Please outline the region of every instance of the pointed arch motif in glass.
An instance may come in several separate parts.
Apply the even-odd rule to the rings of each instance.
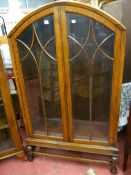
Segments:
[[[55,37],[54,28],[54,24],[53,15],[49,15],[33,23],[25,30],[22,33],[17,39],[18,48],[19,48],[22,70],[23,73],[29,110],[31,116],[33,131],[38,134],[42,134],[46,136],[62,137],[63,134],[61,113],[60,98],[60,94],[58,74],[58,65],[56,53]]]
[[[71,88],[73,119],[73,135],[74,139],[103,140],[109,140],[109,120],[111,96],[113,67],[114,55],[114,42],[115,36],[114,32],[109,29],[102,24],[88,17],[73,13],[67,13],[68,42],[69,46],[69,56],[70,72]]]

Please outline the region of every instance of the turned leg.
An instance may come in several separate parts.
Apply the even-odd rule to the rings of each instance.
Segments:
[[[111,167],[111,173],[113,174],[117,174],[118,173],[117,170],[116,164],[118,161],[118,156],[114,155],[112,156]]]
[[[35,146],[29,145],[26,146],[27,154],[27,159],[28,161],[32,161],[34,157],[33,150],[34,152]]]

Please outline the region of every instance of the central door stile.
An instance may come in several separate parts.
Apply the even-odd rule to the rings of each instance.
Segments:
[[[63,50],[62,48],[63,58],[64,67],[65,83],[65,89],[66,105],[66,112],[67,114],[66,119],[68,123],[68,141],[72,142],[73,138],[73,128],[72,119],[73,121],[72,116],[73,116],[72,113],[72,108],[71,91],[70,75],[69,58],[69,52],[68,39],[67,35],[68,37],[67,30],[67,19],[65,11],[65,8],[64,7],[60,7],[59,11],[60,13],[60,17],[61,33],[62,44]]]
[[[54,13],[55,34],[56,44],[56,51],[58,62],[58,72],[60,88],[61,107],[62,120],[63,128],[64,131],[63,132],[64,141],[68,141],[68,122],[67,118],[68,114],[67,111],[67,107],[66,90],[66,76],[64,68],[64,60],[63,47],[64,49],[62,41],[61,24],[60,7],[56,7],[58,8],[55,8]]]

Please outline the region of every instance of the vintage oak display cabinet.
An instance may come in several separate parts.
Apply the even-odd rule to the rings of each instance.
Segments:
[[[0,160],[4,158],[16,155],[18,157],[24,160],[25,160],[25,157],[21,141],[19,132],[17,126],[17,124],[15,116],[11,99],[9,89],[5,71],[4,68],[2,58],[0,52]]]
[[[62,1],[48,4],[34,11],[28,15],[12,30],[8,36],[18,91],[19,95],[27,134],[26,142],[29,153],[29,159],[32,159],[32,154],[43,154],[53,156],[57,155],[62,158],[74,159],[84,161],[91,161],[102,163],[111,164],[111,171],[116,174],[116,166],[118,150],[117,147],[117,129],[120,101],[122,76],[125,45],[125,27],[113,18],[108,15],[104,12],[83,3],[75,2],[68,2]],[[35,150],[35,146],[43,147],[42,151]],[[99,157],[93,157],[95,153],[101,156]],[[58,150],[66,150],[64,154]],[[107,155],[108,160],[105,158],[101,157]],[[86,153],[89,153],[89,159]],[[56,151],[51,151],[52,148]],[[83,157],[80,153],[79,152],[83,153]]]

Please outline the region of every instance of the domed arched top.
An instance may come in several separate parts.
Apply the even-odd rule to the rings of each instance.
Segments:
[[[21,20],[11,31],[8,35],[9,38],[13,36],[12,35],[16,34],[15,33],[25,22],[30,21],[31,18],[36,17],[35,20],[36,20],[40,18],[42,17],[39,17],[39,13],[40,13],[45,10],[51,11],[49,10],[52,8],[58,8],[63,7],[65,6],[70,8],[71,9],[73,7],[85,10],[88,10],[87,15],[88,17],[88,12],[92,12],[94,14],[93,17],[92,17],[90,13],[90,17],[94,18],[95,19],[99,16],[103,17],[104,19],[108,21],[114,26],[118,28],[123,31],[124,30],[126,30],[125,26],[123,25],[117,20],[102,10],[98,9],[93,7],[88,4],[83,3],[74,1],[75,2],[65,1],[56,1],[58,2],[49,3],[37,9],[30,13]],[[104,21],[103,23],[106,27],[106,21],[104,24]],[[25,28],[23,27],[22,26],[23,30],[27,27],[27,26]],[[32,22],[34,22],[33,20]]]

